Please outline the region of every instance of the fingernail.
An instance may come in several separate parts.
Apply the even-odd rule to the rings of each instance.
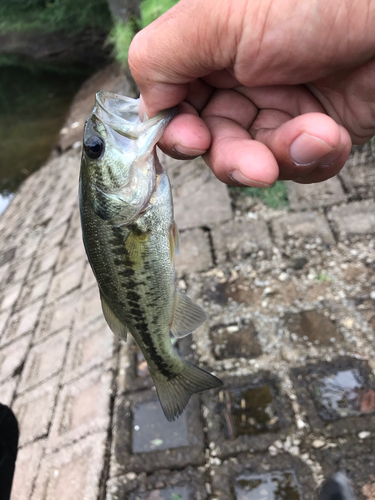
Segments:
[[[270,187],[270,184],[265,183],[258,181],[256,181],[249,179],[242,174],[239,170],[235,170],[231,172],[230,171],[229,175],[231,179],[237,183],[242,185],[245,186],[258,187],[265,188]]]
[[[175,144],[172,149],[174,151],[182,156],[189,157],[194,157],[202,155],[206,152],[206,150],[202,150],[194,149],[187,148],[178,144]]]
[[[306,133],[302,133],[301,135],[296,138],[290,147],[290,154],[292,159],[296,164],[303,165],[307,165],[318,160],[327,154],[332,151],[333,148],[327,143],[323,140]]]

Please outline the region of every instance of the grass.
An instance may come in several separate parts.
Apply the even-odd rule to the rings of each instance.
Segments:
[[[266,205],[271,208],[276,209],[286,208],[289,206],[286,187],[285,183],[281,181],[277,181],[274,185],[269,188],[264,188],[246,187],[242,188],[238,187],[230,187],[230,192],[237,196],[239,195],[243,197],[248,196],[263,202]]]
[[[73,32],[81,30],[85,28],[98,28],[108,32],[113,24],[108,5],[106,0],[0,0],[0,34],[11,32],[28,32],[37,31],[41,33],[45,33],[63,30],[67,32]]]
[[[114,54],[115,58],[122,66],[126,66],[128,57],[128,51],[132,39],[139,30],[142,29],[154,21],[177,3],[178,0],[143,0],[140,5],[141,15],[141,19],[133,18],[129,21],[129,23],[117,22],[111,31],[109,36],[108,41],[114,48]]]

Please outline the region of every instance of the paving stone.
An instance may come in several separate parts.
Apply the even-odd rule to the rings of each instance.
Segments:
[[[44,451],[44,447],[45,443],[43,439],[33,444],[24,447],[18,450],[16,465],[12,489],[11,500],[30,500],[35,480],[36,479],[40,464]]]
[[[38,254],[34,260],[31,267],[28,281],[35,280],[38,276],[51,270],[55,265],[58,259],[60,252],[60,246],[55,246],[45,253],[41,255]]]
[[[329,212],[328,217],[333,224],[341,240],[344,240],[352,236],[364,236],[370,234],[375,234],[375,203],[373,200],[354,202],[341,207],[335,207]]]
[[[272,244],[267,226],[265,222],[261,220],[250,220],[243,218],[244,219],[231,221],[224,224],[217,225],[212,228],[212,236],[215,254],[217,261],[221,263],[238,258],[245,258],[255,251],[263,250],[269,253],[272,248]]]
[[[97,284],[95,277],[92,271],[91,267],[88,262],[85,268],[83,280],[81,289],[84,291],[92,287]]]
[[[0,385],[0,403],[4,404],[5,405],[10,406],[12,402],[16,386],[18,381],[17,378],[13,378],[3,384]]]
[[[1,266],[0,267],[0,290],[3,289],[8,281],[10,275],[11,263],[12,262],[8,262]]]
[[[75,331],[81,330],[83,328],[91,322],[101,317],[103,313],[102,314],[102,310],[98,286],[97,285],[80,294],[78,302],[76,316],[74,326]]]
[[[37,479],[36,486],[31,500],[95,500],[98,498],[105,452],[106,432],[92,435],[68,447],[63,448],[56,453],[46,455],[42,461],[41,468]]]
[[[34,339],[34,341],[40,341],[52,334],[64,328],[69,329],[72,324],[75,310],[79,296],[78,292],[74,292],[55,302],[44,307],[41,314],[40,319]]]
[[[293,423],[294,414],[288,397],[279,390],[280,381],[273,375],[264,372],[245,377],[231,377],[223,380],[224,388],[203,393],[202,398],[206,407],[206,413],[209,417],[208,436],[211,445],[216,451],[216,456],[225,457],[252,449],[257,452],[264,452],[275,441],[284,437],[288,434]]]
[[[79,439],[90,433],[106,430],[109,424],[110,418],[110,406],[112,375],[112,371],[104,371],[102,367],[87,374],[78,380],[64,386],[60,393],[52,426],[48,443],[48,450],[59,448]]]
[[[37,256],[45,255],[45,254],[50,252],[53,248],[57,247],[61,247],[61,245],[64,239],[68,229],[68,225],[61,225],[56,227],[53,223],[51,228],[48,232],[44,234],[38,249]]]
[[[36,251],[41,240],[43,233],[43,227],[38,227],[36,228],[31,228],[26,235],[22,241],[20,246],[17,248],[16,255],[16,260],[20,261],[24,260],[33,255]]]
[[[228,192],[227,186],[220,182],[202,160],[197,160],[186,162],[170,161],[167,170],[172,186],[174,201],[174,205],[175,219],[179,228],[184,229],[207,226],[217,223],[225,221],[232,218],[232,212],[230,198]]]
[[[204,442],[198,398],[193,397],[184,413],[175,422],[167,422],[161,408],[154,391],[143,391],[136,394],[118,398],[115,407],[115,416],[111,470],[111,476],[125,474],[129,471],[140,472],[150,472],[171,467],[180,468],[190,465],[199,465],[203,463]]]
[[[79,260],[86,259],[86,255],[81,236],[74,242],[69,239],[69,243],[61,249],[58,260],[56,268],[57,272],[78,261]]]
[[[67,294],[76,288],[80,286],[82,280],[85,263],[86,261],[82,260],[75,263],[64,269],[54,276],[51,283],[50,290],[47,297],[47,304]]]
[[[207,270],[212,264],[210,244],[208,233],[198,228],[186,231],[180,234],[181,250],[179,255],[175,257],[175,264],[176,272],[182,275],[194,272],[199,272]]]
[[[0,349],[0,382],[4,381],[13,376],[15,371],[22,365],[24,361],[30,344],[31,338],[31,334],[30,334],[11,344],[7,346]]]
[[[321,238],[325,243],[330,245],[336,243],[325,216],[317,212],[304,212],[302,213],[288,214],[272,221],[272,230],[277,245],[281,246],[291,237],[303,237],[311,239]]]
[[[32,333],[34,330],[38,321],[43,302],[42,300],[41,300],[13,314],[11,317],[0,341],[0,345],[4,345],[17,339],[27,333]]]
[[[52,271],[49,272],[30,282],[24,286],[17,302],[17,309],[23,308],[33,303],[39,299],[44,298],[48,291],[52,277]]]
[[[13,285],[8,287],[3,290],[0,296],[0,311],[3,311],[12,307],[16,302],[17,301],[21,291],[22,287],[22,283],[17,283]]]
[[[12,408],[17,418],[19,424],[20,430],[19,447],[27,444],[47,435],[52,417],[53,411],[58,390],[58,376],[42,385],[15,398]]]
[[[6,325],[11,314],[11,310],[9,309],[1,313],[0,314],[0,342],[2,342],[2,335],[6,333],[5,328]]]
[[[291,335],[297,336],[299,340],[312,342],[323,345],[332,345],[332,342],[343,340],[341,332],[337,330],[334,322],[327,316],[314,310],[309,311],[304,311],[297,313],[285,313],[284,318],[286,328]]]
[[[12,248],[4,249],[0,254],[0,267],[4,266],[5,264],[9,263],[13,260],[16,253],[16,247],[10,247]],[[4,220],[3,216],[1,220]]]
[[[374,154],[367,154],[362,155],[351,155],[347,161],[344,167],[340,172],[339,176],[342,180],[348,195],[349,199],[374,197],[375,193],[375,158]]]
[[[292,210],[306,210],[327,207],[347,201],[347,198],[337,177],[333,177],[323,182],[312,184],[300,184],[292,182],[286,182],[287,188],[289,203]]]
[[[70,335],[68,330],[63,330],[62,332],[49,337],[45,341],[33,346],[29,353],[22,375],[22,377],[18,391],[23,392],[58,374],[62,370],[67,345]]]
[[[8,282],[8,286],[18,282],[20,281],[24,281],[29,271],[32,260],[32,257],[21,262],[17,260],[13,263],[12,267],[9,273]]]
[[[114,348],[116,344],[116,337],[109,328],[104,318],[103,316],[95,322],[91,324],[78,333],[74,332],[69,346],[63,379],[64,383],[80,376],[96,366],[101,365],[112,358],[114,354]]]

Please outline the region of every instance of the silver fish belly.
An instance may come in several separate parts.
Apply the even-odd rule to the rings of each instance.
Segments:
[[[173,348],[170,339],[170,331],[177,337],[183,337],[193,331],[207,319],[205,312],[176,287],[173,257],[179,246],[178,231],[173,219],[173,207],[170,183],[156,156],[155,146],[173,115],[171,111],[164,112],[149,120],[141,122],[138,117],[138,101],[101,91],[97,95],[95,108],[86,123],[81,166],[79,196],[83,239],[87,255],[98,284],[105,318],[114,333],[125,341],[128,332],[132,335],[147,361],[164,412],[168,420],[174,420],[182,413],[192,394],[223,385],[219,379],[179,357]]]

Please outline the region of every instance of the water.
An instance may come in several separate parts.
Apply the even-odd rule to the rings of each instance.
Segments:
[[[273,401],[269,385],[266,384],[260,387],[247,388],[239,390],[220,391],[219,396],[219,401],[226,437],[230,439],[235,439],[241,435],[250,435],[279,431],[279,419]]]
[[[133,453],[138,453],[171,448],[189,445],[188,434],[188,424],[186,411],[175,421],[171,422],[166,421],[164,414],[158,401],[152,401],[137,404],[134,408],[133,413],[132,446]]]
[[[236,500],[301,500],[301,497],[295,476],[293,472],[273,472],[275,473],[259,474],[243,474],[236,478],[235,487]]]
[[[319,378],[311,384],[311,391],[318,408],[319,413],[324,420],[333,420],[350,416],[356,416],[365,412],[362,408],[366,400],[366,396],[369,392],[364,386],[364,380],[357,369],[340,370],[333,374]]]
[[[2,66],[0,70],[0,134],[2,141],[2,151],[0,157],[0,213],[4,211],[7,205],[23,180],[41,166],[47,159],[57,141],[59,132],[63,124],[73,97],[83,82],[88,76],[87,72],[83,73],[59,72],[50,69],[13,66]]]

